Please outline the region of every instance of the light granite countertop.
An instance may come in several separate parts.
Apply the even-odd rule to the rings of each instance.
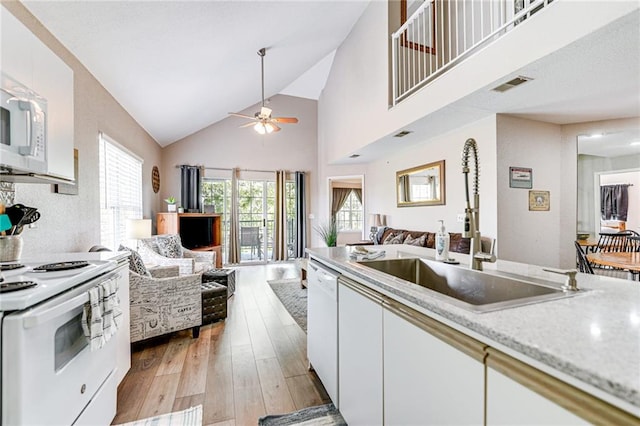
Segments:
[[[425,288],[360,265],[348,256],[354,247],[308,248],[309,256],[373,289],[539,369],[635,415],[640,417],[640,282],[579,273],[577,277],[579,288],[588,290],[571,297],[484,313],[475,313],[448,303]],[[566,277],[544,271],[537,266],[498,260],[495,264],[484,264],[485,273],[509,273],[555,282],[559,288]],[[404,245],[387,245],[368,248],[385,251],[385,256],[379,259],[390,259],[406,257],[434,257],[434,250]],[[446,266],[468,268],[468,255],[450,253],[462,264]]]

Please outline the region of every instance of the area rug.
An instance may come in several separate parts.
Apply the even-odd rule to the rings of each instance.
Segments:
[[[118,425],[115,426],[201,426],[202,422],[203,412],[202,405],[197,405],[199,406],[192,407],[185,410],[161,415]]]
[[[269,415],[261,418],[257,421],[259,426],[334,426],[347,426],[347,424],[335,406],[331,403],[325,405],[307,408],[289,414],[277,415]]]
[[[307,292],[306,288],[301,288],[300,279],[296,278],[297,279],[289,279],[273,280],[267,281],[276,295],[280,300],[296,322],[306,333],[307,329]]]

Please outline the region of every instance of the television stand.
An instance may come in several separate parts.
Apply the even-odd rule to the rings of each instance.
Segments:
[[[216,253],[216,268],[222,268],[222,249],[221,251],[222,237],[221,226],[222,218],[220,214],[184,213],[167,213],[161,212],[157,214],[157,234],[180,234],[183,247],[196,251],[212,251]]]

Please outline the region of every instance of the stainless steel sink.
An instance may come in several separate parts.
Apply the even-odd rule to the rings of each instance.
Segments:
[[[402,259],[376,260],[358,262],[359,264],[424,287],[436,293],[435,296],[443,296],[448,302],[474,312],[487,312],[529,304],[573,296],[577,292],[565,292],[559,288],[560,284],[536,279],[527,279],[513,275],[503,276],[453,266],[432,260],[420,258]]]

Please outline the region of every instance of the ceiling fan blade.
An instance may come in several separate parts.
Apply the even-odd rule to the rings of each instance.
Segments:
[[[255,119],[255,117],[246,115],[238,113],[230,112],[227,114],[234,116],[245,118],[251,119]]]
[[[271,114],[272,110],[269,108],[265,107],[261,107],[260,116],[264,118],[269,118]]]
[[[298,123],[298,119],[294,117],[273,117],[271,120],[275,122],[282,123],[294,123],[292,124]]]
[[[277,132],[281,130],[281,128],[275,124],[276,123],[271,122],[271,126],[273,127],[273,132]]]
[[[253,126],[255,126],[256,122],[255,121],[253,122],[249,122],[243,125],[239,126],[239,128],[243,128]]]

